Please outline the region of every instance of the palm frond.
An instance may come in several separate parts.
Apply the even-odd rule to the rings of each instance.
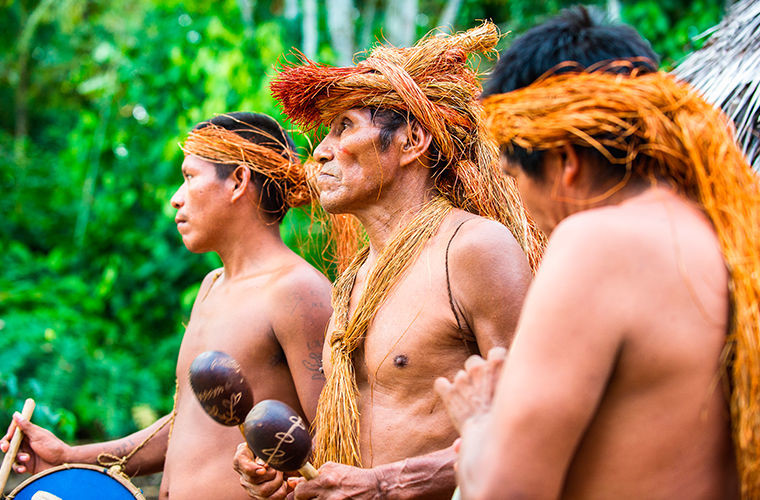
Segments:
[[[736,138],[748,160],[755,170],[760,171],[760,0],[742,0],[733,5],[720,24],[710,29],[701,36],[709,38],[703,48],[694,52],[684,59],[673,72],[678,77],[688,82],[701,91],[708,102],[720,106],[733,121],[736,127]]]

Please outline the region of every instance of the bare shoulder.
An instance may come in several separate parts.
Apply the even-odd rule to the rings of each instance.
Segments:
[[[272,282],[269,293],[273,306],[272,321],[275,332],[279,337],[289,332],[304,333],[302,329],[315,330],[324,333],[324,329],[331,314],[331,284],[325,276],[304,260],[299,257],[293,263],[282,270]]]
[[[448,239],[446,260],[450,282],[451,299],[454,306],[461,314],[483,353],[494,346],[508,346],[515,330],[524,299],[531,281],[532,275],[526,256],[509,230],[501,224],[484,218],[467,214],[456,221]]]
[[[560,279],[571,280],[574,289],[585,290],[579,285],[586,283],[590,285],[602,278],[608,283],[617,276],[623,278],[637,267],[636,263],[645,263],[649,266],[656,265],[658,248],[662,246],[655,228],[647,224],[633,213],[614,207],[582,211],[568,217],[558,224],[550,236],[543,259],[537,274],[537,280],[547,275],[555,276]],[[590,293],[598,287],[584,288]]]
[[[474,215],[468,214],[453,226],[456,233],[449,236],[448,258],[452,267],[475,268],[487,269],[494,267],[499,268],[506,266],[512,268],[517,275],[531,276],[526,256],[508,228],[498,222]]]
[[[277,274],[271,289],[274,298],[285,303],[300,302],[306,297],[312,297],[321,301],[326,300],[329,305],[331,290],[331,285],[327,277],[298,256],[293,262]]]
[[[202,281],[197,295],[196,300],[200,299],[206,296],[215,283],[224,272],[224,268],[220,267],[213,270],[208,273],[207,274]]]
[[[627,204],[615,205],[579,212],[563,220],[556,228],[551,235],[543,263],[557,259],[570,260],[584,272],[593,275],[600,273],[611,276],[621,273],[634,281],[643,279],[649,276],[657,280],[657,274],[668,271],[672,272],[683,266],[708,264],[707,260],[720,264],[721,260],[718,240],[708,220],[689,202],[674,195],[667,195],[654,201],[644,200]]]

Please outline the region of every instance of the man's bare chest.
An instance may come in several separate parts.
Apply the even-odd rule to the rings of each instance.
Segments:
[[[415,266],[410,273],[398,282],[375,312],[374,316],[352,357],[358,385],[374,381],[402,384],[405,378],[412,382],[420,377],[427,378],[441,371],[441,363],[448,364],[452,357],[464,361],[469,353],[462,339],[464,334],[458,325],[449,296],[443,270],[433,270],[426,266]],[[325,368],[330,370],[330,333],[324,354]],[[353,297],[351,313],[355,315],[356,289],[364,284],[357,279]],[[335,316],[329,328],[331,333],[338,325]]]

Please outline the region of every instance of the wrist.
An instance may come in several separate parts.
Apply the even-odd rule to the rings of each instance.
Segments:
[[[399,482],[400,468],[397,463],[391,463],[368,469],[373,473],[376,483],[376,499],[390,499],[399,498],[400,480]]]
[[[377,494],[379,499],[394,499],[398,500],[404,498],[404,486],[401,477],[407,464],[407,458],[399,462],[393,462],[369,469],[375,474],[375,478],[377,482]]]

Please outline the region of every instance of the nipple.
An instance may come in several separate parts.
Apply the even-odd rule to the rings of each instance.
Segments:
[[[408,358],[405,354],[400,354],[394,358],[393,362],[396,367],[402,368],[408,365]]]

